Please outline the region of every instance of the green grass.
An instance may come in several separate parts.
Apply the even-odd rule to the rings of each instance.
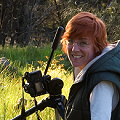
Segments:
[[[32,46],[28,46],[24,48],[17,47],[17,48],[7,47],[3,49],[4,48],[0,47],[0,58],[2,57],[6,57],[10,62],[10,67],[2,69],[4,68],[1,65],[0,68],[0,109],[0,120],[9,120],[20,114],[21,114],[21,107],[18,108],[18,102],[22,96],[22,77],[26,71],[31,72],[37,70],[41,70],[43,74],[46,67],[46,64],[51,52],[51,45],[44,45],[43,47],[37,48]],[[55,52],[50,66],[47,73],[49,76],[50,74],[52,79],[53,78],[58,77],[62,79],[64,83],[64,86],[62,90],[62,94],[66,96],[67,99],[68,97],[69,89],[72,83],[72,74],[70,69],[68,70],[64,69],[64,63],[68,64],[68,68],[70,67],[71,69],[71,66],[69,66],[69,62],[65,59],[64,61],[60,56],[63,54],[61,50],[61,47],[59,47]],[[55,113],[53,108],[46,107],[43,111],[39,112],[40,117],[44,120],[55,120]],[[25,98],[27,101],[25,108],[27,110],[34,106],[33,98],[32,97],[31,98],[29,94],[25,93]],[[37,101],[39,102],[49,96],[50,95],[46,94],[41,96],[36,97]],[[26,118],[28,119],[26,120],[37,120],[36,114],[35,113]]]

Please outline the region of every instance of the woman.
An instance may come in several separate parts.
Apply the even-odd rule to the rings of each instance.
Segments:
[[[107,36],[105,24],[97,17],[91,13],[87,12],[81,12],[73,17],[67,24],[64,35],[63,36],[61,41],[63,45],[63,49],[64,51],[67,55],[72,65],[75,69],[74,71],[75,76],[75,80],[70,90],[67,107],[66,109],[65,118],[67,120],[120,120],[120,103],[119,99],[120,85],[120,42],[116,44],[109,44],[107,40]]]

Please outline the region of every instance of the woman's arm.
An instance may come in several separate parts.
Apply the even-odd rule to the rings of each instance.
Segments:
[[[97,85],[95,87],[92,92],[90,96],[90,106],[91,116],[91,120],[111,120],[111,113],[112,111],[116,106],[118,102],[119,97],[118,94],[119,96],[117,89],[116,91],[116,86],[111,82],[107,81],[103,81],[101,82]]]

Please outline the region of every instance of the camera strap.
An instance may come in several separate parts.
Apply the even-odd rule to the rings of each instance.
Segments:
[[[21,118],[22,120],[26,120],[25,114],[25,110],[24,99],[24,88],[22,88],[22,107],[21,114]]]
[[[21,120],[26,120],[25,110],[24,99],[24,84],[25,86],[24,78],[26,77],[22,77],[22,103],[21,116]],[[34,100],[36,109],[37,120],[42,120],[38,114],[38,107],[36,98],[34,96]]]
[[[21,118],[22,120],[26,120],[25,111],[24,98],[24,87],[23,87],[25,83],[24,82],[24,77],[22,77],[22,105],[21,114]]]
[[[39,115],[38,112],[38,107],[36,98],[34,96],[34,100],[36,109],[37,120],[42,120]]]

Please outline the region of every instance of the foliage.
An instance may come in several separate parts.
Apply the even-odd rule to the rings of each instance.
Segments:
[[[26,46],[28,43],[37,45],[38,46],[42,43],[46,42],[50,42],[52,39],[58,26],[63,26],[64,28],[66,24],[70,18],[79,12],[86,11],[92,12],[102,19],[103,19],[106,24],[108,33],[108,40],[110,41],[114,41],[119,39],[120,27],[120,18],[119,20],[120,7],[119,0],[67,0],[24,0],[20,1],[14,0],[15,1],[9,0],[2,0],[1,3],[1,13],[0,18],[1,22],[0,23],[0,36],[1,40],[0,42],[4,47],[5,43],[5,40],[11,44],[12,46],[15,42],[18,45]]]

